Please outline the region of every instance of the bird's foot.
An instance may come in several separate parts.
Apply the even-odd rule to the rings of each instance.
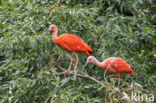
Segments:
[[[120,91],[119,87],[113,89],[117,92],[121,92]]]
[[[112,89],[112,87],[110,86],[107,87],[110,89]]]
[[[73,73],[74,77],[73,79],[76,80],[77,70],[75,68],[72,73]]]
[[[64,72],[64,76],[72,74],[73,73],[69,70]]]
[[[75,70],[74,68],[73,73],[77,72],[76,68]]]

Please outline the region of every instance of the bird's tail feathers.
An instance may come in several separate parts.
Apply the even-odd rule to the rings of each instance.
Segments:
[[[92,54],[92,51],[87,51],[91,54]]]
[[[91,48],[89,46],[87,53],[88,56],[91,56],[92,52],[93,52]]]
[[[93,51],[90,47],[90,45],[89,47],[86,43],[86,53],[88,56],[92,56],[91,55]]]
[[[134,71],[128,73],[129,75],[133,75],[134,73]]]
[[[91,53],[93,52],[88,51],[85,53],[89,56],[91,56]]]
[[[131,67],[134,71],[135,68],[131,66]]]

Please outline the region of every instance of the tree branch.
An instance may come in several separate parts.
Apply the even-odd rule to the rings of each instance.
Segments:
[[[79,74],[75,74],[76,76],[77,77],[86,79],[91,80],[104,87],[107,88],[111,89],[113,91],[111,88],[112,87],[107,86],[98,80],[90,76],[87,76]],[[61,73],[57,73],[57,75],[64,75],[64,72],[59,72]],[[72,74],[67,74],[70,75],[74,75],[74,73],[70,73]]]

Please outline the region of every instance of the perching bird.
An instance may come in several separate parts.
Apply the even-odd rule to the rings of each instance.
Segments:
[[[78,61],[79,61],[78,56],[76,53],[78,52],[79,53],[84,53],[88,55],[89,56],[91,56],[92,50],[82,39],[74,35],[70,34],[64,34],[58,37],[57,34],[58,34],[58,30],[56,26],[57,25],[51,25],[49,29],[42,35],[44,35],[48,32],[52,32],[53,42],[60,47],[65,50],[69,52],[70,53],[71,61],[69,66],[68,71],[65,72],[65,74],[71,73],[70,69],[73,61],[72,53],[74,53],[76,56],[76,63],[74,68],[74,72],[76,72]]]
[[[92,63],[98,66],[103,69],[104,69],[108,72],[117,76],[115,82],[118,80],[118,88],[120,84],[120,75],[123,73],[127,73],[131,75],[135,74],[134,73],[134,72],[131,66],[127,63],[126,62],[124,59],[117,57],[110,57],[106,59],[102,62],[99,62],[95,57],[91,56],[90,55],[87,59],[87,61],[82,70],[83,72],[83,70],[88,63]]]

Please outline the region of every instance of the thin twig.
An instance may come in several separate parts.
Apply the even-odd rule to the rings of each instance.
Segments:
[[[104,74],[104,79],[106,83],[108,83],[106,77],[106,73],[110,66],[110,64],[105,71]]]
[[[113,91],[110,87],[103,84],[103,83],[96,79],[90,76],[87,76],[79,74],[75,74],[77,78],[78,77],[88,79],[93,81],[102,86],[106,88],[109,88]],[[64,75],[64,72],[59,72],[61,73],[57,73],[57,75]],[[72,74],[68,74],[70,75],[74,75],[74,73],[70,73]]]
[[[82,74],[76,74],[76,78],[77,77],[88,79],[93,81],[102,86],[106,88],[109,88],[113,91],[110,87],[103,84],[103,83],[96,79],[90,76],[80,75]],[[63,71],[63,72],[57,73],[57,75],[64,75],[64,72],[65,70],[59,65],[58,65],[60,70]],[[68,75],[74,75],[73,71],[71,74]]]
[[[57,64],[60,70],[63,72],[66,71],[58,64]]]

